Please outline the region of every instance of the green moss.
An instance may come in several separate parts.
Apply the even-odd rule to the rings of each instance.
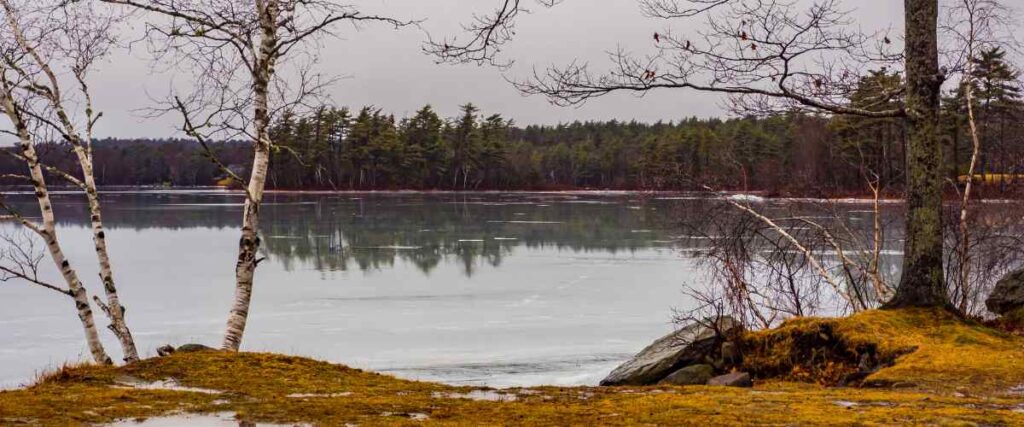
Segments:
[[[797,319],[775,330],[750,334],[746,339],[766,343],[762,360],[776,369],[791,368],[782,378],[792,379],[794,351],[785,346],[824,331],[837,345],[836,350],[873,348],[879,356],[892,355],[894,364],[868,377],[878,384],[913,383],[913,388],[837,388],[808,383],[761,380],[753,390],[696,386],[616,387],[542,387],[500,391],[517,397],[515,401],[477,401],[457,397],[475,389],[404,380],[305,358],[255,353],[197,352],[145,360],[126,367],[81,366],[65,368],[24,389],[0,392],[0,425],[19,423],[58,425],[100,423],[120,419],[146,418],[179,411],[200,413],[235,412],[241,419],[270,422],[305,422],[320,425],[358,424],[362,425],[427,424],[470,425],[631,425],[642,424],[739,425],[755,423],[778,424],[1024,424],[1024,414],[1017,412],[1019,398],[1004,393],[1024,380],[1024,341],[938,312],[921,310],[867,312],[845,319]],[[217,390],[221,394],[120,388],[117,383],[129,377],[150,381],[174,379],[183,386]],[[836,373],[848,368],[849,359],[832,360]],[[414,421],[408,414],[425,414],[427,421]]]

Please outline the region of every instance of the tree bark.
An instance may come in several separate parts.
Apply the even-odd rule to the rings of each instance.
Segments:
[[[129,329],[124,319],[124,309],[120,302],[114,282],[102,224],[99,198],[94,177],[90,143],[94,121],[92,110],[92,102],[85,79],[84,71],[78,70],[73,72],[85,96],[86,118],[88,131],[84,142],[79,135],[71,119],[64,108],[59,81],[50,64],[26,38],[9,1],[3,0],[2,5],[7,15],[7,20],[17,44],[34,60],[49,81],[51,86],[44,91],[40,91],[50,102],[63,128],[64,136],[70,141],[78,160],[83,176],[81,184],[86,194],[88,202],[94,243],[100,269],[100,275],[107,298],[106,304],[96,300],[111,321],[109,327],[121,343],[125,362],[134,362],[139,359],[137,350]],[[23,123],[20,116],[9,116],[16,122]]]
[[[258,233],[260,206],[264,191],[269,164],[271,142],[268,130],[269,124],[269,86],[274,70],[276,56],[275,51],[278,41],[276,28],[279,9],[277,0],[256,1],[257,10],[260,15],[261,42],[254,69],[253,81],[255,138],[254,143],[254,157],[243,214],[242,229],[236,266],[236,286],[233,304],[230,313],[222,348],[226,350],[235,351],[239,350],[247,321],[260,242]]]
[[[57,238],[56,223],[42,168],[26,125],[20,116],[19,108],[9,96],[10,88],[5,82],[3,91],[7,93],[0,97],[4,110],[13,123],[19,138],[20,147],[30,172],[33,186],[42,217],[42,227],[35,230],[45,242],[51,258],[67,284],[86,337],[86,341],[93,359],[99,364],[112,364],[112,360],[107,354],[97,331],[87,292],[65,256]]]
[[[943,254],[941,152],[938,135],[940,89],[943,78],[938,69],[937,36],[938,0],[905,0],[906,36],[906,80],[907,142],[906,146],[907,188],[906,237],[901,281],[888,307],[905,307],[916,306],[929,307],[949,305],[944,282],[942,254]]]
[[[122,348],[124,362],[131,363],[138,361],[139,357],[136,345],[124,317],[126,311],[120,301],[113,277],[112,267],[107,248],[102,220],[99,196],[93,173],[92,156],[80,142],[74,146],[83,174],[85,187],[90,213],[91,228],[100,270],[100,274],[107,300],[103,307],[111,322],[109,327],[118,339]]]

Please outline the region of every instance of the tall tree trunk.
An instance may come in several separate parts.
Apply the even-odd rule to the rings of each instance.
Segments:
[[[46,76],[50,83],[48,90],[42,92],[49,101],[57,116],[65,137],[69,140],[77,157],[83,176],[82,185],[86,193],[89,207],[95,250],[100,268],[100,273],[107,299],[106,305],[97,298],[96,301],[108,316],[111,322],[110,328],[121,343],[125,362],[134,362],[138,360],[137,350],[133,339],[124,319],[124,308],[120,303],[113,277],[102,224],[100,203],[94,176],[90,142],[94,120],[91,100],[83,69],[74,70],[74,75],[80,86],[85,99],[87,135],[84,142],[80,137],[71,119],[65,110],[58,79],[50,64],[25,37],[20,25],[15,18],[15,11],[7,0],[3,0],[2,5],[7,15],[7,22],[18,45],[37,63],[42,74]],[[19,136],[30,145],[32,153],[29,163],[38,161],[27,132],[23,134],[19,128]],[[18,124],[23,126],[24,122],[16,109],[8,114]]]
[[[95,250],[100,268],[100,274],[107,300],[105,306],[101,305],[111,321],[109,327],[119,341],[122,348],[124,361],[131,363],[139,360],[137,348],[124,316],[126,311],[120,301],[114,279],[109,254],[107,248],[102,220],[100,200],[93,173],[93,166],[91,153],[80,142],[74,146],[82,170],[90,214],[91,225]]]
[[[938,0],[905,0],[906,33],[907,123],[907,200],[906,235],[902,277],[895,295],[888,307],[927,306],[949,306],[943,279],[942,183],[941,176],[941,149],[938,138],[939,100],[940,88],[943,78],[939,73],[937,47],[937,24]]]
[[[75,304],[91,355],[96,362],[102,364],[112,364],[111,358],[107,355],[96,328],[87,292],[65,256],[57,238],[56,223],[43,172],[29,132],[19,113],[19,108],[8,95],[3,95],[0,100],[3,104],[3,108],[13,123],[19,138],[22,152],[30,172],[33,186],[42,217],[42,228],[35,231],[44,239],[51,258],[65,281]],[[4,91],[9,95],[11,89],[5,84]]]
[[[233,304],[228,321],[222,348],[226,350],[239,351],[249,311],[260,240],[258,234],[260,208],[269,166],[271,142],[268,130],[269,124],[269,88],[275,64],[275,51],[278,40],[276,28],[279,9],[278,0],[258,0],[255,5],[260,16],[261,42],[253,76],[254,114],[255,137],[254,146],[254,157],[243,215],[242,229],[236,266],[236,285]]]

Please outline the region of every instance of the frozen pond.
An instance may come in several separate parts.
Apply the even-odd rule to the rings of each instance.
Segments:
[[[494,386],[553,384],[594,384],[615,365],[670,329],[672,308],[685,306],[680,284],[696,277],[694,266],[673,246],[680,229],[674,213],[683,200],[623,194],[397,194],[278,194],[267,197],[262,227],[264,262],[260,264],[244,350],[298,354],[412,378]],[[233,270],[242,195],[223,192],[105,193],[105,217],[117,280],[140,351],[152,356],[159,345],[191,342],[218,345],[233,291]],[[0,283],[0,386],[11,387],[28,382],[36,372],[88,356],[71,300],[19,281]],[[78,195],[53,196],[61,226],[61,239],[92,294],[100,294],[84,202]],[[117,358],[118,345],[104,330],[110,353]],[[10,196],[20,203],[32,202],[26,197]]]

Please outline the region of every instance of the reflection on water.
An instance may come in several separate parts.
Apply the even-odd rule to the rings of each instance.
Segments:
[[[481,265],[497,267],[514,248],[566,250],[615,254],[672,245],[675,222],[669,212],[676,208],[670,200],[624,195],[548,194],[366,194],[354,193],[341,195],[270,194],[263,205],[262,242],[264,254],[282,263],[286,271],[307,263],[319,271],[366,270],[392,267],[399,260],[413,264],[424,273],[429,273],[441,263],[458,263],[469,276]],[[232,228],[237,225],[242,205],[242,194],[214,191],[194,192],[105,193],[105,221],[108,228],[128,228],[138,231],[156,228],[174,230],[186,228]],[[86,226],[86,206],[74,195],[59,195],[54,197],[57,214],[63,225]]]
[[[405,376],[464,384],[509,385],[594,383],[616,363],[670,328],[671,308],[682,305],[680,284],[696,275],[673,247],[678,234],[677,201],[630,195],[540,194],[352,194],[274,194],[267,196],[261,228],[262,256],[244,348],[306,355]],[[105,218],[118,284],[141,350],[151,355],[162,343],[218,343],[233,288],[233,270],[242,197],[239,193],[213,192],[105,192]],[[0,283],[0,298],[7,308],[0,315],[0,363],[0,386],[23,384],[37,370],[86,356],[74,313],[66,301],[23,283]],[[67,253],[83,279],[96,277],[84,201],[78,195],[55,195],[54,200]],[[30,211],[32,203],[29,195],[10,197]],[[93,293],[101,292],[94,282],[86,281]],[[107,350],[117,351],[111,339]]]
[[[565,197],[538,196],[534,201],[527,198],[478,197],[460,195],[447,197],[345,198],[325,199],[315,205],[302,205],[279,202],[271,205],[267,211],[271,221],[264,226],[265,248],[271,256],[282,260],[288,269],[293,262],[308,263],[323,271],[345,270],[355,266],[362,270],[391,267],[397,260],[408,262],[427,274],[443,263],[457,263],[469,277],[479,265],[500,266],[504,257],[519,247],[529,250],[550,249],[608,253],[629,252],[663,245],[665,241],[656,241],[654,233],[636,234],[635,230],[656,228],[668,233],[671,223],[653,207],[641,211],[629,210],[620,203]]]
[[[504,386],[595,384],[613,367],[671,328],[672,308],[687,308],[681,285],[705,280],[691,256],[708,241],[684,236],[706,220],[700,198],[609,194],[492,194],[349,193],[343,194],[272,194],[267,196],[261,228],[262,255],[243,349],[298,354],[407,377],[461,384]],[[105,221],[120,292],[141,351],[152,356],[159,345],[194,342],[217,345],[232,295],[242,195],[235,192],[104,192]],[[71,302],[23,283],[0,283],[0,388],[26,383],[36,371],[88,356]],[[97,278],[84,200],[76,195],[54,195],[65,250],[82,278]],[[855,226],[871,227],[869,205],[851,204],[843,208]],[[890,229],[892,265],[898,265],[900,232]],[[899,224],[900,206],[887,206],[888,223]],[[28,209],[32,206],[29,194],[9,198]],[[773,202],[763,207],[785,213],[786,202]],[[102,292],[94,279],[85,281],[93,294]],[[107,335],[108,351],[116,352],[118,345]],[[1019,212],[1018,206],[997,207],[1000,212]]]

